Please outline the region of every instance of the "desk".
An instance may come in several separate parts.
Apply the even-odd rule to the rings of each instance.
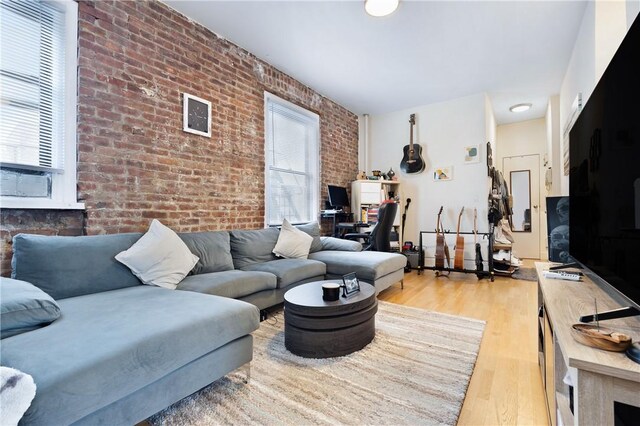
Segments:
[[[320,217],[322,219],[331,219],[332,221],[333,234],[331,235],[334,237],[339,237],[340,234],[337,228],[338,223],[341,221],[348,221],[352,220],[352,214],[344,212],[322,212],[321,210]]]
[[[339,234],[342,238],[346,234],[352,232],[359,233],[361,228],[368,228],[376,224],[373,223],[358,222],[343,222],[339,223],[335,226],[336,234]]]

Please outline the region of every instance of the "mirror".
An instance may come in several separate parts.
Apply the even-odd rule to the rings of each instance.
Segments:
[[[512,230],[518,232],[531,232],[531,205],[530,182],[530,170],[510,171],[510,186],[513,203]]]

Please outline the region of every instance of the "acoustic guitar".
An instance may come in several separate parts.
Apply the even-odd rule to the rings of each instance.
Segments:
[[[454,263],[454,269],[464,269],[464,237],[460,234],[460,230],[461,218],[464,210],[463,206],[459,214],[457,226],[457,230],[455,250]]]
[[[404,246],[404,235],[406,219],[408,209],[411,202],[411,198],[407,198],[406,201],[404,212],[402,218],[402,231],[401,242],[402,246],[400,247]],[[408,257],[404,252],[400,252],[403,254],[407,257],[407,261],[405,265],[404,271],[407,272],[411,272],[411,265]]]
[[[440,233],[441,221],[441,216],[443,209],[442,205],[439,211],[437,219],[436,238],[435,266],[437,268],[444,268],[444,264],[445,254],[444,250],[445,244],[444,234]]]
[[[475,262],[477,271],[483,271],[483,262],[480,243],[477,242],[477,209],[474,208],[474,233],[475,255]]]
[[[409,119],[410,125],[410,143],[403,148],[403,158],[400,165],[401,170],[406,173],[411,174],[421,173],[425,168],[425,163],[422,157],[422,149],[420,145],[413,142],[413,130],[415,123],[415,114],[411,114]]]

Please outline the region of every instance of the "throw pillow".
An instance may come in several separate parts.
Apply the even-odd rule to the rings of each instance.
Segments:
[[[199,260],[198,256],[193,255],[187,246],[174,231],[154,219],[151,224],[149,230],[135,243],[129,249],[116,254],[115,259],[130,268],[133,274],[139,278],[144,284],[153,285],[170,289],[175,289],[177,285],[191,270]]]
[[[314,221],[306,224],[296,225],[296,228],[310,235],[313,239],[310,250],[310,254],[322,250],[322,242],[320,238],[320,227],[318,221]]]
[[[273,250],[273,253],[280,257],[287,258],[302,258],[306,259],[308,257],[311,245],[313,241],[313,237],[293,226],[285,219],[283,222],[276,245]]]
[[[60,307],[51,296],[28,282],[7,278],[0,278],[0,335],[1,339],[36,329],[49,324],[59,318],[61,314]]]
[[[5,425],[17,425],[20,420],[29,407],[36,393],[36,386],[32,377],[29,375],[13,368],[1,366],[0,369],[0,406],[3,408],[0,411],[0,424]]]

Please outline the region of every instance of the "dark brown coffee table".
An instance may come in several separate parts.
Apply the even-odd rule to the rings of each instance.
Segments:
[[[285,338],[285,347],[291,352],[302,357],[313,358],[326,358],[346,355],[361,349],[373,340],[375,333],[375,315],[377,311],[377,302],[374,285],[362,282],[360,284],[361,290],[347,298],[341,297],[336,301],[323,301],[322,296],[322,284],[329,282],[342,283],[337,280],[327,280],[308,283],[296,287],[286,292],[284,296]]]

